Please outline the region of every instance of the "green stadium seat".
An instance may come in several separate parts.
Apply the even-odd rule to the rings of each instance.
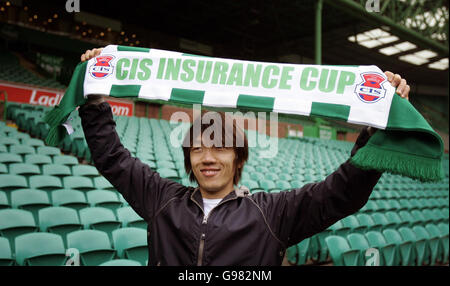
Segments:
[[[402,209],[403,209],[397,200],[392,199],[388,199],[390,200],[387,200],[387,204],[388,204],[390,210],[397,211],[401,210]]]
[[[119,229],[115,230],[112,234],[114,247],[117,251],[118,257],[121,258],[134,260],[139,261],[143,266],[148,259],[147,236],[147,231],[143,229],[139,228],[129,227]]]
[[[23,161],[22,157],[21,156],[17,154],[7,153],[0,153],[0,163],[8,165],[12,163],[22,163]]]
[[[368,242],[366,238],[363,234],[359,233],[351,233],[346,237],[351,249],[355,249],[359,251],[360,252],[360,256],[358,260],[358,266],[364,266],[366,262],[366,252],[370,247]],[[374,265],[377,266],[379,265]]]
[[[55,155],[53,158],[53,163],[56,164],[68,165],[69,166],[78,165],[79,163],[77,158],[73,156],[69,155]]]
[[[378,207],[377,210],[377,211],[382,212],[388,211],[392,210],[390,206],[387,201],[382,199],[383,200],[378,200],[376,203]]]
[[[420,210],[415,209],[410,212],[412,217],[414,218],[415,222],[415,224],[419,224],[423,226],[428,222],[426,218],[425,218]]]
[[[98,266],[143,266],[137,261],[126,259],[115,259],[101,264]]]
[[[277,174],[273,173],[265,173],[265,178],[266,180],[275,181],[279,180],[279,178]]]
[[[7,149],[10,149],[12,145],[20,145],[20,141],[19,140],[15,138],[5,137],[0,137],[0,144],[4,145],[5,146],[9,148]],[[3,130],[4,132],[4,129]]]
[[[81,176],[93,178],[99,176],[99,172],[98,171],[94,166],[87,165],[83,165],[79,164],[81,165],[74,165],[72,168],[72,172],[74,176]]]
[[[263,179],[264,180],[259,180],[259,186],[267,192],[269,192],[273,190],[277,189],[277,188],[274,182],[269,180]]]
[[[0,164],[0,174],[5,174],[9,173],[8,170],[7,166],[5,164],[1,163]]]
[[[394,229],[387,229],[383,230],[383,234],[387,243],[396,245],[396,257],[394,265],[409,266],[414,264],[414,247],[413,242],[408,240],[404,240],[398,231]]]
[[[14,261],[11,250],[10,244],[8,239],[3,237],[0,237],[0,266],[10,266],[14,265]]]
[[[177,171],[173,169],[165,168],[158,168],[157,171],[161,177],[177,181],[179,180],[179,176]]]
[[[79,214],[81,222],[85,227],[85,229],[93,229],[100,230],[105,232],[111,236],[112,231],[121,227],[122,223],[117,220],[115,215],[112,210],[101,207],[88,207],[79,211]]]
[[[326,237],[325,241],[329,250],[333,263],[333,265],[338,266],[359,266],[359,260],[360,254],[359,250],[351,249],[346,239],[340,236],[333,235]]]
[[[413,205],[411,203],[409,199],[400,199],[399,202],[400,206],[401,204],[401,209],[404,210],[408,210],[413,209]]]
[[[8,148],[3,144],[0,144],[0,153],[7,153],[8,152]]]
[[[439,223],[438,226],[439,230],[441,234],[441,238],[442,244],[441,244],[443,252],[444,257],[443,258],[443,263],[446,264],[449,262],[449,225],[444,223]]]
[[[244,180],[249,180],[250,178],[250,174],[245,171],[243,171],[241,175],[241,178],[239,179]]]
[[[62,239],[59,235],[50,233],[41,233],[29,233],[18,236],[15,240],[16,256],[16,260],[19,265],[26,266],[24,265],[33,266],[63,266],[66,260],[64,244]]]
[[[422,201],[419,199],[409,199],[409,202],[411,206],[409,209],[410,211],[414,209],[420,209],[424,208],[423,201]]]
[[[291,174],[293,180],[304,181],[304,176],[302,174],[294,173],[295,174]]]
[[[66,176],[71,176],[72,174],[70,167],[66,165],[58,164],[47,164],[42,167],[42,174],[44,175],[48,175],[58,177],[61,179]]]
[[[32,146],[20,145],[12,145],[10,148],[9,152],[12,153],[20,155],[34,154],[36,153],[34,148]]]
[[[115,190],[114,186],[105,178],[105,177],[102,176],[94,178],[94,185],[96,189],[102,189]]]
[[[390,227],[397,228],[409,226],[409,221],[403,220],[402,219],[397,213],[398,212],[394,212],[390,211],[391,212],[386,212],[385,215],[386,218]]]
[[[380,254],[380,266],[391,266],[395,265],[396,259],[396,245],[392,243],[387,243],[387,242],[381,232],[377,231],[368,231],[365,235],[370,247],[378,249]]]
[[[8,198],[10,198],[10,192],[17,189],[23,188],[27,188],[29,186],[25,177],[20,175],[0,174],[0,190],[5,192]]]
[[[359,210],[362,212],[370,214],[375,212],[379,211],[379,209],[378,205],[374,201],[370,200]]]
[[[281,190],[288,190],[292,189],[292,188],[289,182],[281,180],[277,181],[276,182],[276,187]]]
[[[176,169],[176,168],[175,164],[171,161],[157,161],[156,164],[158,169]]]
[[[104,190],[94,190],[86,193],[88,203],[90,203],[93,207],[97,206],[100,207],[104,207],[110,209],[113,211],[123,206],[115,192]]]
[[[399,215],[404,222],[408,222],[408,226],[412,227],[413,226],[420,223],[419,222],[419,221],[412,216],[410,212],[406,211],[401,211],[400,210]]]
[[[57,234],[61,236],[66,247],[67,245],[66,237],[68,233],[78,230],[81,230],[83,227],[79,220],[77,211],[71,208],[63,207],[48,207],[39,210],[39,220],[40,230],[43,232],[48,232]]]
[[[279,174],[279,178],[280,180],[289,181],[293,180],[292,176],[291,175],[286,173],[281,173],[283,174]]]
[[[301,241],[301,242],[297,244],[298,254],[298,259],[296,264],[298,265],[302,265],[306,263],[308,256],[309,246],[310,242],[310,238],[308,238]]]
[[[295,189],[303,187],[306,184],[303,181],[299,180],[294,180],[290,181],[290,183],[292,188],[297,188]]]
[[[11,206],[8,200],[8,198],[5,192],[1,191],[0,192],[0,210],[3,209],[10,208]]]
[[[9,166],[10,171],[10,175],[11,174],[21,175],[27,177],[35,175],[39,175],[42,173],[41,172],[38,165],[31,164],[25,163],[14,163]]]
[[[56,190],[51,193],[52,201],[54,206],[61,206],[68,207],[74,209],[78,211],[84,208],[89,207],[89,205],[86,199],[85,195],[82,191],[66,189],[62,189],[60,190]]]
[[[426,246],[424,257],[424,262],[429,265],[435,265],[435,263],[437,259],[439,248],[439,236],[430,236],[430,235],[426,229],[422,226],[415,226],[413,227],[413,231],[415,234],[417,239],[425,241]]]
[[[33,188],[48,191],[52,191],[54,190],[63,188],[60,178],[56,177],[57,176],[43,175],[34,175],[36,176],[32,176],[29,178],[30,182],[30,187]]]
[[[256,181],[249,179],[243,179],[240,181],[240,185],[247,187],[250,191],[255,190],[261,189]]]
[[[37,149],[37,154],[46,155],[51,157],[61,155],[61,151],[60,149],[56,147],[46,146],[39,146]]]
[[[415,265],[418,266],[422,266],[425,258],[426,250],[426,242],[427,241],[422,238],[418,239],[412,229],[408,227],[403,227],[398,230],[400,234],[404,240],[411,241],[414,247],[414,251]]]
[[[265,177],[262,173],[256,172],[252,172],[251,174],[250,172],[250,177],[252,180],[259,181],[265,179]]]
[[[422,214],[425,220],[425,224],[432,223],[437,223],[442,219],[440,211],[437,217],[433,210],[428,209],[424,209],[422,212]]]
[[[93,181],[89,178],[81,176],[67,176],[63,178],[64,188],[69,189],[73,189],[85,191],[89,191],[95,189],[94,184],[93,186]]]
[[[80,254],[80,261],[82,265],[87,266],[96,266],[111,260],[116,257],[116,251],[112,249],[110,240],[105,232],[97,230],[90,230],[81,230],[72,232],[67,235],[67,243],[69,248],[75,248],[79,250]]]
[[[370,229],[369,230],[375,231],[379,231],[380,232],[385,229],[391,228],[395,228],[397,224],[396,222],[389,221],[386,216],[385,213],[380,212],[376,212],[371,214],[372,221],[374,222],[374,226]]]
[[[32,138],[25,140],[23,144],[29,146],[35,147],[36,148],[41,146],[45,146],[44,142],[40,139]]]
[[[429,235],[432,240],[437,240],[436,255],[436,260],[441,261],[439,262],[443,263],[445,259],[445,254],[444,249],[445,251],[445,245],[444,247],[445,240],[442,235],[438,227],[434,224],[427,224],[425,228]],[[432,243],[429,243],[429,246],[432,247]],[[436,261],[433,258],[432,261]]]
[[[344,226],[341,220],[339,220],[328,228],[329,229],[331,230],[333,235],[344,237],[350,233],[351,229],[348,227]]]
[[[372,218],[375,213],[371,216],[365,213],[359,213],[361,214],[357,214],[356,217],[362,227],[364,227],[365,231],[381,231],[384,226],[387,225],[387,220],[385,223],[375,222],[373,218]]]
[[[0,211],[0,236],[8,238],[9,241],[12,248],[14,248],[14,241],[15,237],[27,233],[37,231],[37,227],[32,213],[24,210],[16,209],[4,209]],[[12,250],[14,254],[14,249],[12,249]]]
[[[327,245],[325,242],[325,238],[333,234],[331,229],[326,229],[316,234],[312,237],[311,236],[310,246],[311,250],[316,252],[319,256],[318,259],[321,263],[327,260],[329,252],[328,249]]]
[[[45,191],[41,191],[36,189],[19,189],[11,192],[11,204],[13,208],[18,208],[30,211],[33,215],[36,221],[38,221],[38,213],[39,209],[47,207],[51,205],[48,195]]]
[[[52,160],[50,156],[38,154],[30,154],[25,156],[25,160],[24,161],[25,163],[34,164],[41,166],[45,164],[51,164],[52,162]]]
[[[145,229],[147,229],[147,222],[141,217],[129,206],[124,206],[126,207],[121,207],[116,210],[117,216],[123,227],[135,227]]]
[[[360,224],[357,218],[353,215],[350,215],[342,219],[341,220],[341,221],[344,227],[348,227],[350,230],[350,232],[354,232],[362,234],[364,234],[366,230],[366,227]]]
[[[309,247],[311,238],[308,238],[303,240],[299,243],[288,248],[286,252],[286,257],[289,262],[289,263],[297,265],[303,265],[306,261],[309,251]],[[300,257],[300,247],[303,251],[303,257]]]

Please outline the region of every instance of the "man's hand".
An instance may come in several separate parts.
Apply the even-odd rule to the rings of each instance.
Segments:
[[[389,71],[385,71],[385,75],[386,75],[388,80],[391,84],[393,87],[397,87],[396,93],[398,94],[403,98],[409,99],[410,86],[407,84],[406,80],[401,78],[400,74],[395,74]]]
[[[81,56],[81,62],[83,62],[89,60],[94,57],[98,56],[102,52],[103,48],[94,48],[96,49],[88,50],[83,54]]]
[[[102,52],[103,48],[94,48],[96,49],[88,50],[83,54],[81,56],[81,61],[84,62],[89,60],[94,57],[98,56]],[[89,93],[87,100],[85,104],[88,105],[96,105],[101,103],[105,101],[102,95],[90,94]]]

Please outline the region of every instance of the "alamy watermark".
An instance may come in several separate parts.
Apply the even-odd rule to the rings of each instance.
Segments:
[[[70,248],[66,250],[66,254],[65,254],[68,258],[65,264],[65,266],[80,266],[80,253],[78,249],[76,248]]]
[[[375,248],[368,248],[365,253],[366,261],[365,266],[380,266],[380,259],[379,250]]]
[[[195,145],[200,143],[206,147],[244,147],[244,143],[243,136],[237,136],[233,140],[233,136],[226,136],[233,133],[234,124],[238,130],[236,132],[243,132],[246,121],[249,129],[247,136],[248,147],[257,147],[259,150],[259,157],[264,158],[273,158],[277,156],[278,150],[278,114],[271,111],[268,119],[266,112],[259,112],[257,113],[249,111],[244,114],[241,112],[223,112],[225,123],[218,112],[211,111],[201,114],[201,107],[197,103],[193,108],[193,138],[185,136],[191,136],[186,127],[181,124],[175,127],[170,134],[170,142],[172,146],[176,148],[182,147],[195,147],[189,146],[192,142]],[[172,114],[170,120],[173,123],[177,123],[182,122],[186,123],[190,122],[189,114],[185,112],[179,111]],[[201,124],[211,125],[201,133]],[[225,138],[222,138],[222,132],[225,128]],[[267,133],[267,124],[268,120],[270,127]]]
[[[68,13],[79,12],[80,12],[80,0],[67,0],[65,6],[65,8]]]
[[[365,6],[366,11],[371,12],[375,12],[379,13],[380,11],[380,0],[367,0]]]

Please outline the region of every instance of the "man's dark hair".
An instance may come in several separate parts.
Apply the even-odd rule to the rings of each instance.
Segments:
[[[248,142],[244,132],[236,123],[230,115],[226,115],[222,112],[209,112],[203,114],[196,119],[186,134],[183,142],[184,166],[191,182],[196,182],[198,183],[193,172],[190,157],[190,151],[193,146],[200,146],[202,142],[201,139],[205,131],[210,134],[209,139],[212,145],[206,147],[218,147],[233,148],[235,155],[235,163],[234,161],[235,173],[233,179],[233,184],[237,185],[241,177],[243,167],[248,158]]]

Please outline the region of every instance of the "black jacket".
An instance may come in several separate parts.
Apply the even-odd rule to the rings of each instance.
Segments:
[[[163,178],[140,160],[131,156],[129,151],[123,147],[116,132],[110,106],[106,102],[99,105],[84,105],[79,110],[86,139],[95,165],[101,174],[106,177],[123,196],[132,207],[148,224],[149,265],[281,265],[287,247],[297,244],[302,240],[322,231],[337,221],[357,211],[365,205],[381,174],[375,170],[364,171],[353,166],[347,161],[322,182],[308,184],[298,189],[276,193],[259,192],[252,195],[242,189],[235,190],[225,197],[210,213],[208,220],[204,220],[202,195],[198,189],[184,186],[168,179]],[[351,153],[353,155],[370,138],[365,128],[359,136]]]

